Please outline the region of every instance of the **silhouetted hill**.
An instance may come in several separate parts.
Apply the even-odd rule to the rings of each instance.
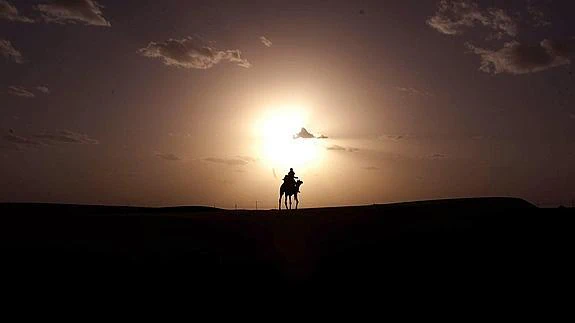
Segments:
[[[562,279],[574,269],[569,256],[572,243],[573,211],[568,209],[540,209],[523,200],[508,198],[482,198],[426,201],[381,205],[309,209],[293,211],[233,211],[202,207],[148,208],[38,204],[0,204],[0,249],[7,268],[19,274],[66,279],[79,273],[98,273],[97,277],[167,274],[161,277],[184,277],[204,282],[275,281],[338,283],[383,281],[392,285],[407,278],[413,283],[465,280],[474,277],[473,284],[505,280],[528,279],[532,285],[543,275],[548,279]]]

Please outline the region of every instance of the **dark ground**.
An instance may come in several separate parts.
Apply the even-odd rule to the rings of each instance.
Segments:
[[[438,288],[448,285],[458,288],[477,288],[494,284],[529,290],[551,286],[573,286],[573,209],[539,209],[522,200],[501,198],[434,201],[372,206],[307,209],[295,211],[229,211],[203,207],[162,208],[156,209],[120,207],[29,204],[0,204],[0,244],[2,277],[20,281],[52,282],[56,284],[78,284],[130,280],[174,282],[183,278],[189,283],[214,284],[239,283],[243,284],[270,283],[347,285],[378,284],[392,288],[408,289],[412,286]]]

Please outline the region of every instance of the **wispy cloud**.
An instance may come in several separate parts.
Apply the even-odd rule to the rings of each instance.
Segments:
[[[41,92],[45,94],[49,94],[51,93],[50,89],[46,86],[37,86],[36,89]]]
[[[4,19],[9,21],[18,22],[28,23],[32,23],[35,21],[27,17],[21,15],[16,7],[7,1],[5,0],[0,0],[0,19]]]
[[[445,154],[437,153],[430,156],[431,159],[443,159],[448,157]]]
[[[15,130],[10,129],[3,137],[4,140],[16,145],[19,148],[23,146],[24,147],[38,147],[43,145],[40,141],[30,138],[17,135],[14,131]]]
[[[397,141],[402,140],[407,138],[407,136],[405,135],[383,135],[378,138],[381,140],[388,140]]]
[[[181,158],[172,153],[162,153],[156,152],[155,155],[157,157],[164,160],[169,161],[180,161],[181,159]]]
[[[41,12],[45,21],[63,24],[70,23],[81,23],[86,25],[110,27],[111,25],[109,21],[103,16],[102,10],[104,7],[94,0],[53,0],[53,1],[35,6],[35,9]]]
[[[401,87],[397,86],[399,87],[395,87],[396,90],[405,94],[410,95],[419,96],[423,96],[427,97],[431,96],[431,93],[428,92],[423,90],[419,90],[413,87]]]
[[[241,53],[239,49],[227,50],[220,50],[216,49],[200,39],[195,37],[187,37],[182,39],[172,39],[162,42],[151,42],[144,48],[137,50],[139,54],[145,57],[160,59],[165,65],[193,69],[208,69],[221,62],[226,62],[235,63],[242,67],[248,68],[252,66],[247,60],[241,57]]]
[[[60,131],[49,132],[45,132],[34,135],[33,137],[47,144],[56,144],[60,143],[69,144],[99,144],[99,141],[91,138],[87,135],[66,130],[58,130]]]
[[[575,40],[563,41],[554,41],[546,39],[536,45],[525,45],[516,41],[508,42],[500,50],[491,50],[478,47],[468,43],[467,46],[471,52],[480,56],[481,60],[480,70],[489,73],[497,74],[501,73],[516,74],[523,74],[543,71],[553,67],[571,64],[571,58],[575,53]]]
[[[428,25],[440,32],[449,35],[458,35],[463,33],[466,29],[471,28],[477,25],[486,27],[491,30],[493,34],[489,37],[496,38],[500,38],[504,36],[517,36],[519,27],[517,21],[502,9],[495,8],[481,9],[475,1],[467,0],[441,0],[438,5],[437,12],[427,20]]]
[[[345,151],[346,149],[345,147],[337,145],[333,145],[331,146],[330,146],[326,148],[327,150],[338,151]]]
[[[261,35],[260,40],[266,47],[272,47],[273,43],[269,39],[264,36],[262,36]]]
[[[10,129],[1,138],[12,144],[16,150],[23,150],[29,148],[38,148],[52,146],[59,144],[99,144],[98,140],[93,139],[86,135],[66,130],[63,130],[51,132],[44,132],[27,136],[16,134],[14,130]]]
[[[360,150],[359,148],[351,147],[345,147],[337,145],[333,145],[326,148],[327,150],[336,151],[341,151],[352,152],[350,153],[356,152]]]
[[[24,63],[23,57],[20,51],[19,51],[15,48],[14,47],[10,41],[2,39],[0,39],[0,55],[4,56],[5,58],[14,62],[20,64]]]
[[[205,161],[218,164],[223,164],[227,166],[244,166],[248,164],[249,162],[248,160],[241,158],[226,158],[210,157],[204,159]]]
[[[8,88],[8,93],[12,95],[21,97],[26,98],[34,98],[36,95],[33,93],[22,87],[15,86],[11,86],[9,87]]]

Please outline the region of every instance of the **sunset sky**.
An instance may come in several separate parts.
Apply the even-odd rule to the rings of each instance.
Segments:
[[[297,1],[222,1],[0,0],[0,202],[43,202],[159,206],[184,205],[212,205],[225,208],[253,208],[257,199],[260,208],[277,208],[278,187],[291,166],[302,180],[301,207],[369,204],[452,197],[515,196],[546,206],[571,203],[575,196],[575,82],[571,60],[575,54],[575,2],[570,0],[516,0],[494,1],[459,0]]]

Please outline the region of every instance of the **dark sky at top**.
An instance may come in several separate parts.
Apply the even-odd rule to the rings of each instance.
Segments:
[[[468,0],[350,1],[214,1],[0,0],[0,202],[24,201],[153,205],[198,204],[251,207],[254,200],[273,208],[281,175],[292,161],[307,183],[302,187],[305,206],[355,204],[464,196],[506,195],[522,197],[545,206],[569,203],[575,196],[575,85],[572,62],[575,52],[575,1],[543,0],[477,1]],[[305,127],[310,135],[330,137],[288,139],[306,143],[301,154],[310,157],[282,163],[265,138],[270,127],[257,125],[281,117],[280,108],[302,111],[305,118],[293,128]]]

